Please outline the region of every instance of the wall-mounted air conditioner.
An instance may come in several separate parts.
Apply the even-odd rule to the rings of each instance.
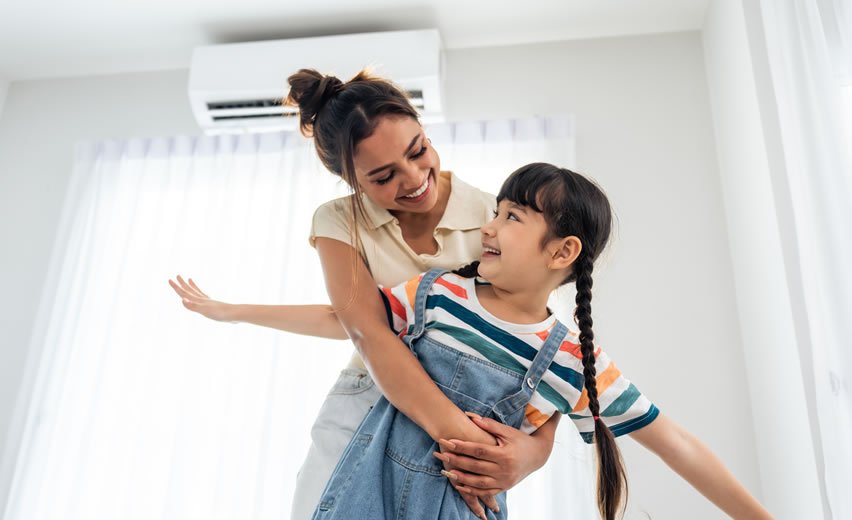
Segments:
[[[377,74],[388,78],[406,90],[426,123],[442,121],[442,73],[443,67],[440,37],[437,29],[359,34],[204,46],[194,49],[189,79],[189,97],[194,115],[206,134],[257,132],[298,129],[298,119],[295,108],[282,106],[281,102],[289,92],[286,77],[301,68],[313,68],[323,73],[332,73],[345,82],[366,66]]]

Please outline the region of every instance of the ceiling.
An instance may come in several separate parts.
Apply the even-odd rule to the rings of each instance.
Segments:
[[[112,1],[100,0],[35,0],[0,2],[0,80],[12,81],[37,78],[91,75],[188,67],[192,50],[195,45],[406,29],[439,28],[446,49],[695,30],[701,29],[708,0],[549,0],[522,2],[499,0],[362,0],[356,3],[342,0],[315,0],[311,2],[244,0],[237,2],[185,0]]]

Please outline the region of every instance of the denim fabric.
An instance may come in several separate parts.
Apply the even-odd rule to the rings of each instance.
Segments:
[[[442,463],[431,454],[440,448],[423,430],[381,397],[355,433],[333,473],[313,515],[313,520],[466,519],[475,517],[441,471]],[[424,275],[418,287],[415,302],[415,325],[411,334],[404,337],[406,343],[441,390],[461,409],[494,419],[517,428],[524,418],[525,407],[567,333],[566,327],[558,322],[524,376],[484,360],[468,355],[424,336],[424,318],[427,293],[433,282],[446,271],[435,269]],[[486,509],[488,519],[506,519],[508,514],[504,492],[496,497],[501,512],[496,514]]]
[[[322,494],[337,463],[362,421],[381,396],[380,392],[367,371],[348,368],[342,371],[326,398],[311,429],[311,445],[301,468],[298,472],[290,520],[310,520]]]

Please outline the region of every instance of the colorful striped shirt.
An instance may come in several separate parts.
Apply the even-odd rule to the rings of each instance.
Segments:
[[[483,279],[464,278],[447,272],[436,281],[428,293],[426,307],[426,335],[432,339],[467,354],[489,361],[524,376],[556,321],[554,314],[537,324],[516,324],[499,319],[484,309],[477,298],[476,285],[487,284]],[[586,443],[592,443],[594,423],[588,408],[588,398],[584,386],[582,359],[577,331],[570,330],[527,406],[521,432],[533,433],[557,411],[570,417]],[[659,411],[620,371],[604,352],[597,348],[595,354],[596,379],[601,418],[617,437],[647,425],[657,417]],[[381,289],[391,327],[402,337],[414,327],[414,299],[421,275],[397,286]]]

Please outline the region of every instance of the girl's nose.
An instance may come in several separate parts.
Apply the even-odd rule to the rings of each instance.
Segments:
[[[492,220],[481,227],[480,230],[483,235],[490,236],[494,236],[494,233],[493,220]]]

